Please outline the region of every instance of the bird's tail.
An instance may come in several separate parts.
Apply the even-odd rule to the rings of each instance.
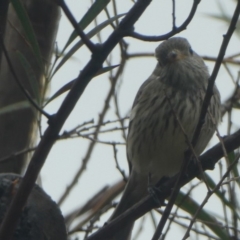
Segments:
[[[113,214],[109,220],[110,221],[116,218],[130,208],[144,197],[147,195],[147,189],[148,181],[147,176],[141,176],[135,172],[133,171],[132,171],[122,197],[118,205]],[[110,240],[130,240],[131,236],[131,232],[134,224],[133,222],[128,224],[122,228],[120,227],[119,229]]]

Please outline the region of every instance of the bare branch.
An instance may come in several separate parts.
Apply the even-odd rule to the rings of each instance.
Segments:
[[[193,0],[193,4],[190,12],[189,15],[185,21],[180,27],[176,27],[172,29],[169,33],[163,35],[157,36],[147,36],[134,32],[130,33],[129,36],[143,41],[161,41],[169,38],[180,32],[181,32],[186,29],[189,24],[192,20],[196,12],[198,5],[200,2],[200,0]]]

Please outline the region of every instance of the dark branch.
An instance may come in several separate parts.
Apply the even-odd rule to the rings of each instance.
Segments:
[[[109,54],[118,43],[130,30],[151,2],[151,0],[138,0],[131,9],[119,25],[102,46],[98,48],[98,51],[93,52],[92,57],[78,76],[76,81],[54,117],[43,135],[41,140],[33,156],[23,179],[15,196],[1,225],[0,232],[0,239],[10,239],[14,231],[23,208],[32,189],[40,171],[54,143],[58,137],[58,135],[63,125],[90,81],[96,74],[101,69],[102,65]]]
[[[175,0],[172,0],[172,29],[173,31],[176,27],[176,14],[175,16],[176,11],[176,7]]]
[[[119,230],[119,225],[122,228],[129,223],[134,221],[156,207],[156,201],[151,197],[153,196],[148,196],[136,204],[120,216],[104,226],[104,227],[89,237],[88,240],[103,240],[109,238]],[[205,171],[214,169],[214,165],[224,156],[224,153],[220,142],[213,147],[209,150],[200,156],[199,159],[202,165],[202,169]],[[159,202],[164,202],[164,200],[170,196],[172,191],[179,176],[179,174],[174,177],[170,179],[162,185],[158,187],[162,190],[155,193],[158,194]],[[237,132],[231,135],[226,137],[223,141],[227,152],[229,153],[237,149],[240,145],[240,129]],[[181,178],[180,186],[183,186],[195,178],[199,176],[200,172],[198,165],[191,161],[188,168],[186,173],[182,179]]]
[[[227,33],[224,37],[214,69],[210,77],[205,97],[204,98],[200,115],[199,120],[192,139],[191,145],[192,146],[195,147],[203,125],[204,123],[210,101],[213,94],[213,89],[215,81],[226,51],[228,45],[232,35],[236,27],[236,26],[240,12],[240,0],[238,2],[229,27]],[[159,239],[173,206],[174,206],[175,201],[180,190],[182,180],[184,177],[186,170],[191,158],[192,152],[191,146],[188,149],[185,153],[185,160],[182,165],[180,173],[172,191],[171,196],[162,216],[162,217],[153,237],[152,240],[156,240]]]
[[[240,12],[240,1],[238,1],[238,2],[229,27],[227,32],[224,36],[222,44],[212,73],[209,79],[208,87],[207,90],[203,103],[197,128],[196,129],[192,140],[192,144],[194,147],[196,143],[202,127],[207,111],[208,106],[210,102],[211,98],[213,94],[213,87],[219,70],[225,55],[225,53],[232,35],[236,27],[238,20]]]
[[[192,20],[196,12],[198,5],[200,2],[200,0],[193,0],[193,4],[190,12],[189,15],[185,21],[180,27],[176,27],[172,29],[173,30],[168,33],[163,35],[157,36],[147,36],[134,32],[130,33],[130,35],[128,36],[144,41],[161,41],[169,38],[175,35],[176,34],[181,32],[186,29],[189,24]]]
[[[91,52],[93,53],[97,50],[96,47],[85,34],[80,27],[72,14],[69,9],[64,0],[57,0],[57,1],[59,5],[63,10],[69,21],[70,21],[78,35],[79,35],[81,39]]]

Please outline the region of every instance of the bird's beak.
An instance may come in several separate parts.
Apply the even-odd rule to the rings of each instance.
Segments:
[[[170,51],[167,57],[167,58],[170,63],[175,62],[184,58],[185,58],[185,55],[180,52],[181,51],[175,50],[171,50],[173,51]]]

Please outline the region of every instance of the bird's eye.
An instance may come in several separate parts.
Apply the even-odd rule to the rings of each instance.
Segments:
[[[191,47],[189,49],[190,54],[192,55],[193,53],[193,51]]]

